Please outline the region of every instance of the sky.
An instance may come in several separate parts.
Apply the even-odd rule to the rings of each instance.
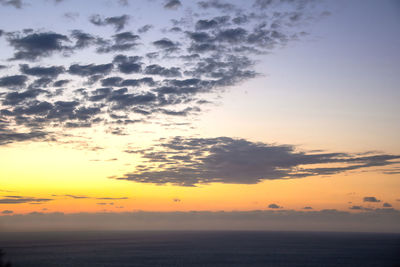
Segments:
[[[400,4],[394,0],[339,0],[263,0],[241,1],[206,0],[100,0],[0,0],[0,231],[176,229],[305,230],[400,232],[400,106],[400,53]]]

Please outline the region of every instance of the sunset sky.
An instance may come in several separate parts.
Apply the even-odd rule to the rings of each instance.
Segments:
[[[347,1],[283,0],[226,1],[222,0],[89,0],[0,0],[0,230],[42,230],[46,227],[57,229],[79,229],[95,227],[105,215],[127,223],[114,229],[146,228],[146,223],[134,221],[148,219],[152,229],[165,227],[155,222],[161,215],[168,230],[182,216],[193,222],[198,215],[209,228],[224,227],[214,221],[231,223],[241,229],[298,229],[293,225],[281,225],[281,221],[299,220],[304,229],[315,223],[320,229],[378,231],[400,231],[400,3],[395,0],[351,0]]]

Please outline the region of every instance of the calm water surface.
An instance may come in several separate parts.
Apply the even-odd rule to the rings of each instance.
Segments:
[[[89,267],[114,266],[118,267],[131,266],[400,266],[400,235],[396,234],[327,233],[290,232],[62,232],[60,233],[0,233],[0,246],[6,253],[9,260],[17,267],[46,267],[51,266],[68,267],[85,266]]]

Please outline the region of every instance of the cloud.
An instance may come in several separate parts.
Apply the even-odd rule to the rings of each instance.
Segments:
[[[181,77],[182,75],[180,69],[176,67],[166,68],[161,66],[157,64],[154,64],[147,66],[144,71],[145,74],[150,75],[157,75],[167,77]]]
[[[15,142],[21,142],[26,141],[41,140],[45,139],[48,135],[48,133],[47,132],[39,131],[21,132],[17,132],[10,130],[4,129],[0,129],[0,145],[3,145]],[[0,198],[0,202],[1,204],[1,200]]]
[[[117,66],[118,70],[122,73],[126,74],[139,73],[142,71],[142,64],[141,60],[142,58],[138,56],[129,56],[121,55],[121,54],[114,57],[113,61]]]
[[[164,51],[169,53],[172,52],[178,51],[179,49],[180,44],[176,42],[174,42],[167,38],[164,38],[153,42],[153,45],[158,48],[163,50]]]
[[[16,51],[13,58],[10,60],[28,60],[33,61],[39,58],[52,55],[55,52],[61,52],[66,51],[70,48],[65,44],[71,40],[65,35],[59,34],[52,32],[39,32],[23,35],[16,33],[9,33],[7,39],[9,43]]]
[[[309,206],[306,206],[302,208],[305,210],[312,210],[313,208]]]
[[[1,198],[0,199],[0,204],[20,204],[29,203],[29,204],[46,202],[51,201],[54,199],[42,198],[29,197],[17,196],[6,196]]]
[[[113,40],[114,41],[98,40],[97,44],[101,45],[97,48],[97,52],[100,53],[120,52],[134,49],[134,48],[140,44],[136,42],[140,39],[140,35],[136,35],[131,32],[121,32],[123,33],[119,33],[112,36]]]
[[[138,32],[141,33],[145,33],[147,32],[155,26],[148,24],[147,24],[143,26],[138,29]]]
[[[17,9],[21,9],[23,5],[23,4],[22,0],[0,0],[0,4],[2,4],[4,6],[12,6]]]
[[[270,205],[269,203],[268,208],[273,209],[279,209],[284,208],[274,203],[271,204]]]
[[[20,87],[24,87],[27,80],[28,80],[27,76],[23,75],[14,75],[10,76],[5,76],[0,78],[0,87],[7,87],[11,88]]]
[[[11,210],[4,210],[0,213],[5,214],[7,215],[8,214],[13,214],[13,211]]]
[[[65,71],[64,67],[60,66],[43,67],[39,66],[35,67],[29,67],[29,65],[25,64],[21,64],[20,66],[20,70],[23,74],[35,76],[46,77],[56,78],[59,75],[65,72]]]
[[[39,95],[47,92],[47,91],[39,89],[30,89],[20,93],[18,92],[13,92],[5,94],[5,95],[3,103],[5,105],[15,105],[25,101],[33,99]]]
[[[226,2],[218,0],[209,0],[205,1],[199,1],[198,4],[200,8],[207,9],[211,9],[211,8],[220,10],[226,12],[232,11],[235,7],[233,4]]]
[[[55,81],[53,84],[54,87],[61,87],[69,83],[71,81],[69,80],[57,80],[59,81]]]
[[[168,140],[161,139],[159,144],[146,150],[137,151],[150,167],[120,176],[111,178],[121,180],[126,180],[144,183],[164,184],[169,183],[182,186],[193,186],[197,184],[220,183],[249,184],[255,184],[265,180],[305,178],[304,177],[329,175],[376,166],[383,166],[392,164],[392,160],[400,159],[400,155],[377,155],[361,156],[344,153],[317,153],[297,151],[294,145],[276,145],[257,142],[251,142],[244,139],[236,139],[228,137],[208,138],[192,138],[176,137]],[[333,164],[342,164],[342,167],[330,166]],[[371,201],[376,198],[367,198],[363,201]]]
[[[361,210],[365,209],[361,206],[352,206],[350,207],[349,208],[349,209],[354,210]]]
[[[169,9],[176,9],[180,7],[181,6],[182,6],[181,2],[178,0],[169,0],[164,4],[164,8]]]
[[[393,206],[389,203],[383,203],[383,207],[386,208],[390,208]]]
[[[380,200],[375,197],[364,197],[363,200],[365,202],[371,202],[375,203],[380,202],[382,201]]]
[[[125,28],[126,25],[129,21],[129,17],[130,18],[128,15],[124,15],[111,17],[102,18],[99,14],[91,16],[89,21],[93,24],[97,26],[105,26],[109,25],[114,26],[116,32],[120,31]]]
[[[110,64],[101,64],[97,65],[93,64],[85,65],[74,64],[69,67],[68,72],[73,75],[84,76],[103,75],[101,76],[106,75],[110,73],[114,67],[112,63],[108,63]]]

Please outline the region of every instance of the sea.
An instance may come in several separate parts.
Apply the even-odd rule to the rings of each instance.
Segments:
[[[349,266],[353,267],[384,266],[400,266],[400,234],[357,233],[307,232],[205,231],[148,231],[126,232],[108,231],[104,232],[95,231],[89,232],[0,233],[0,247],[5,255],[2,259],[12,263],[12,267],[79,267],[170,266],[272,266]]]

